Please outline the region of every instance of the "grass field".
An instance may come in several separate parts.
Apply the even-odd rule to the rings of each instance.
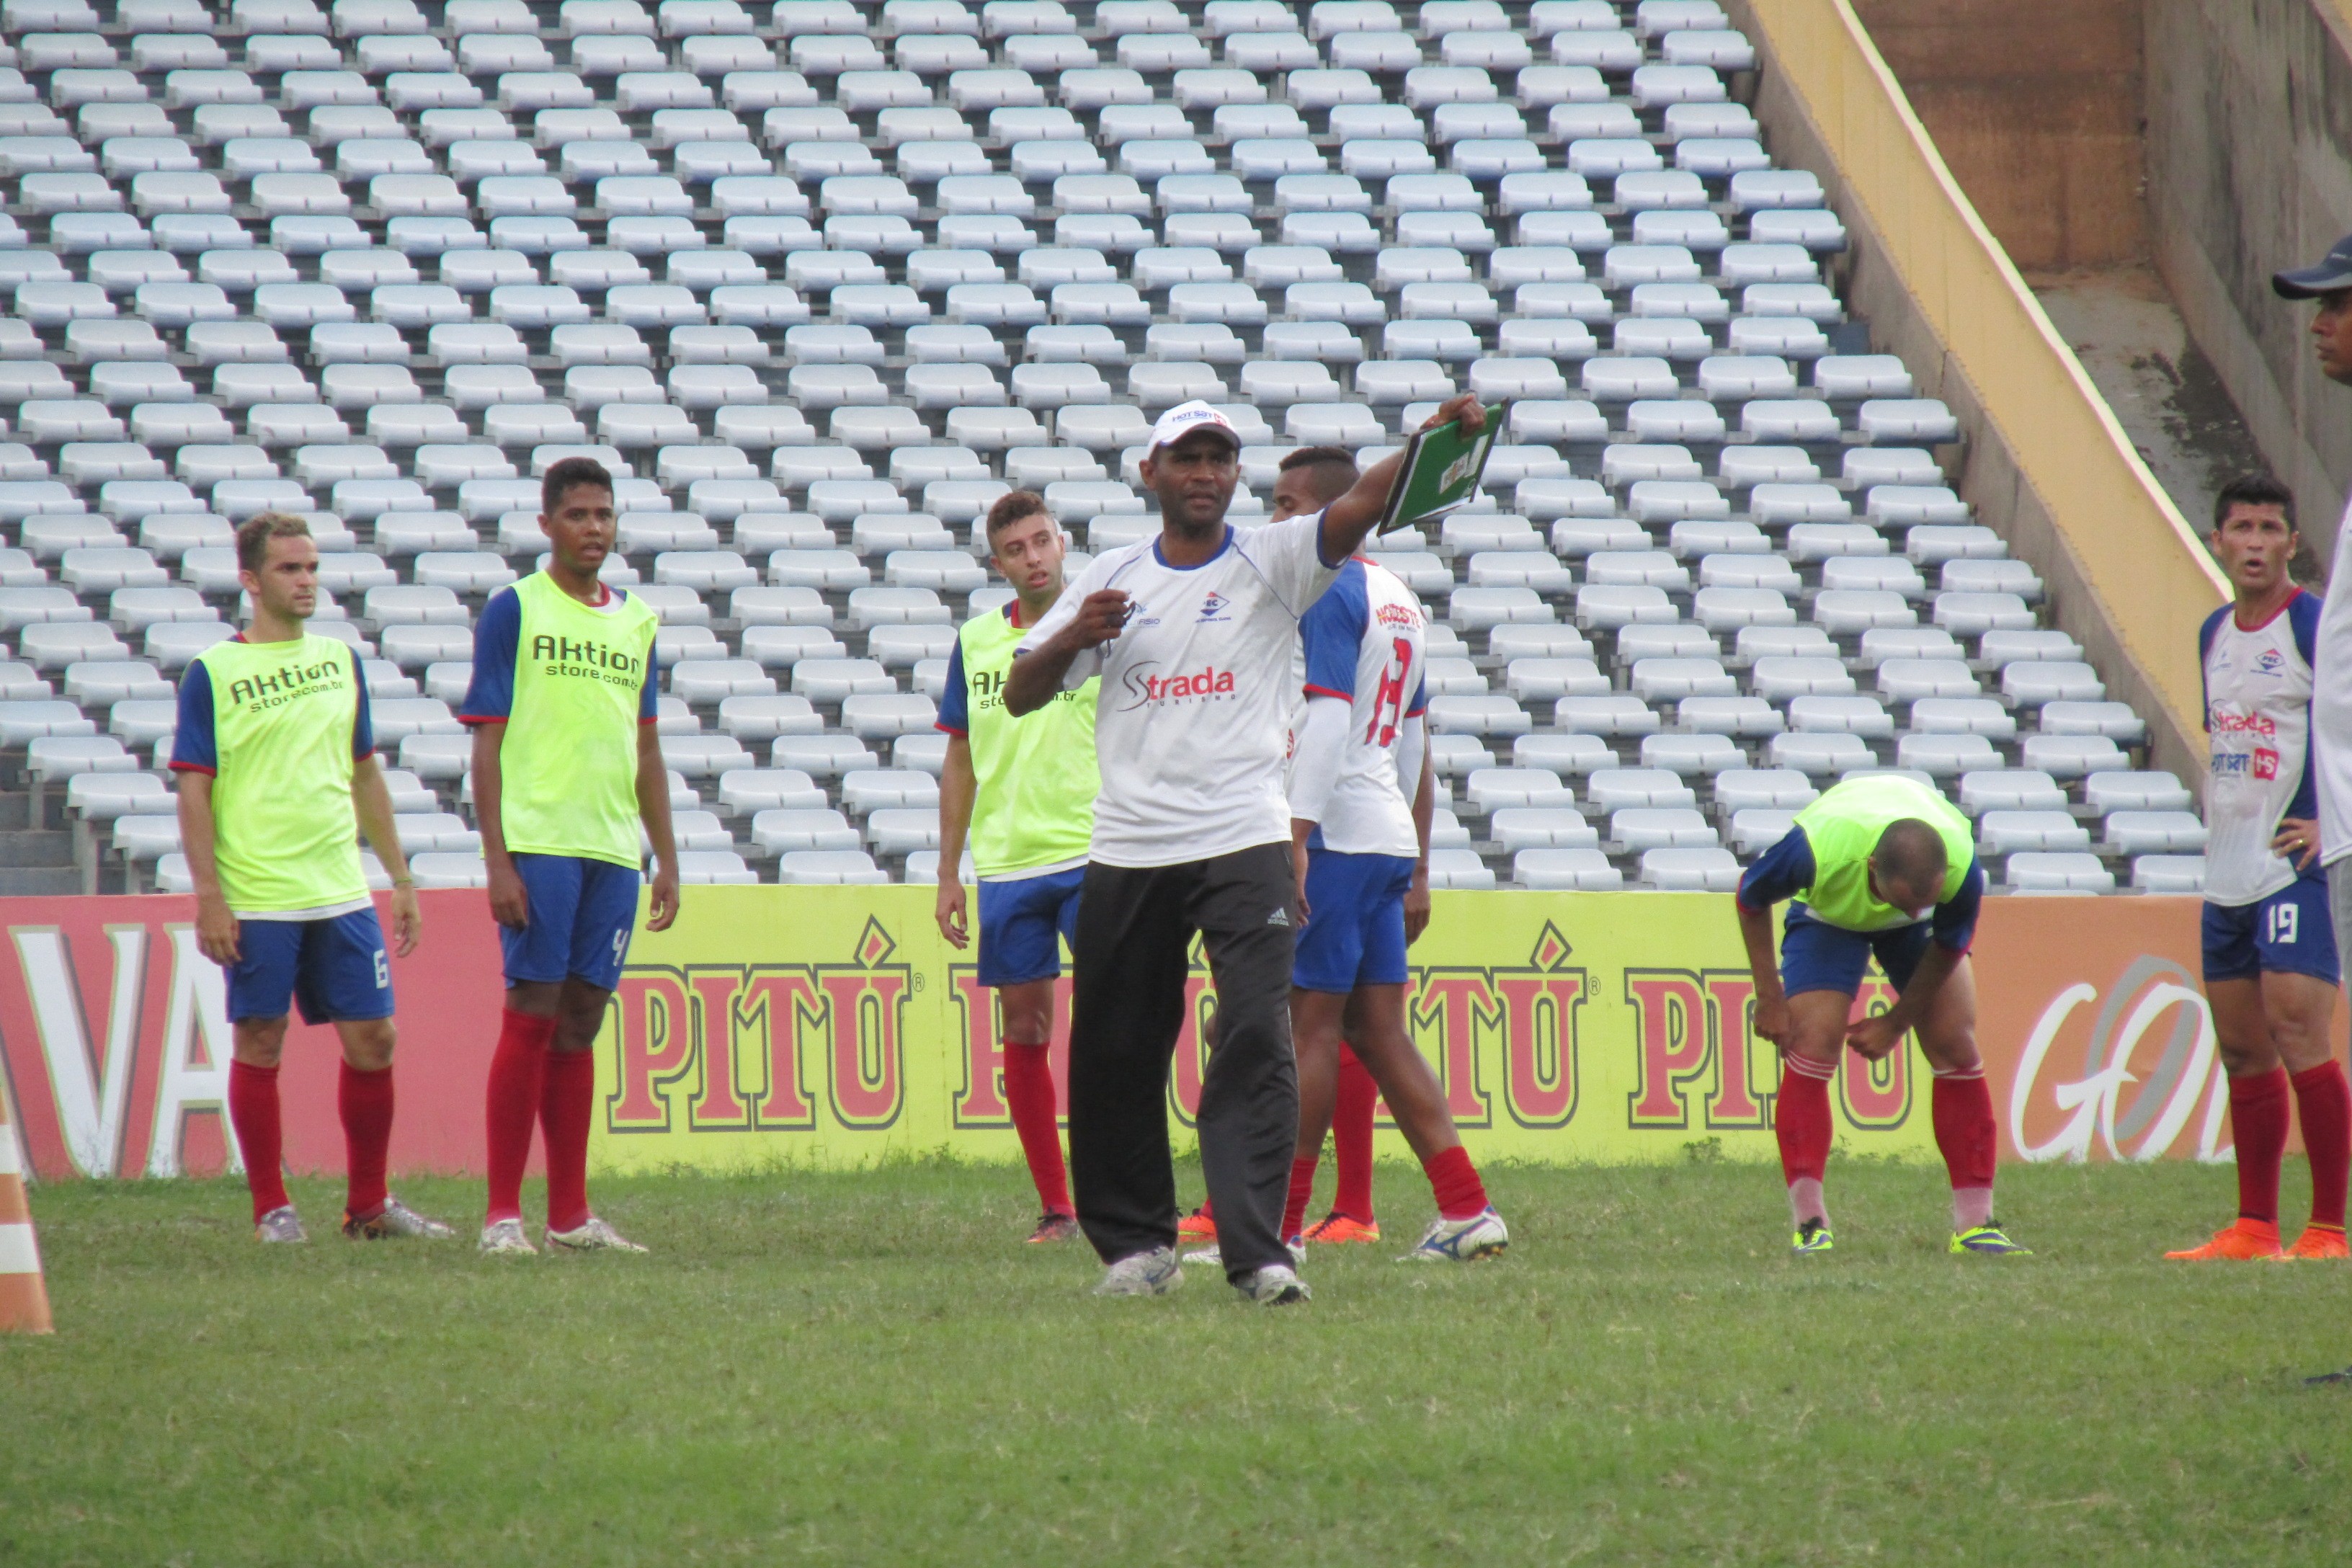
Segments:
[[[1095,1300],[1082,1248],[1025,1249],[1026,1185],[1015,1171],[919,1164],[863,1174],[605,1181],[599,1205],[656,1255],[487,1261],[467,1245],[256,1247],[236,1183],[48,1186],[35,1194],[59,1333],[0,1342],[0,1563],[2343,1563],[2352,1537],[2352,1393],[2303,1388],[2300,1374],[2352,1362],[2352,1269],[2332,1265],[2179,1267],[2155,1258],[2228,1217],[2229,1173],[2180,1166],[2007,1171],[2003,1215],[2040,1257],[2005,1261],[1946,1258],[1940,1170],[1851,1162],[1832,1167],[1838,1253],[1792,1260],[1773,1172],[1701,1162],[1665,1169],[1490,1172],[1518,1242],[1506,1261],[1470,1268],[1397,1268],[1390,1246],[1318,1252],[1308,1308],[1247,1309],[1209,1271],[1168,1300]],[[1417,1172],[1382,1167],[1379,1191],[1393,1241],[1409,1241],[1428,1210]],[[419,1180],[403,1190],[425,1211],[478,1221],[478,1185]],[[336,1212],[337,1189],[308,1182],[295,1194],[316,1227]]]

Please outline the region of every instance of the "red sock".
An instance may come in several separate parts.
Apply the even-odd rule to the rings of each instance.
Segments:
[[[394,1111],[394,1077],[390,1067],[373,1072],[360,1071],[346,1061],[341,1065],[338,1091],[338,1108],[346,1140],[348,1182],[347,1215],[363,1221],[381,1213],[385,1205],[388,1149]]]
[[[1280,1233],[1281,1238],[1286,1241],[1302,1234],[1305,1213],[1310,1201],[1319,1154],[1294,1158]]]
[[[1956,1227],[1990,1224],[1997,1161],[1997,1126],[1988,1086],[1980,1067],[1964,1073],[1935,1073],[1931,1095],[1931,1113],[1935,1138],[1945,1161],[1956,1205]]]
[[[1007,1042],[1004,1047],[1003,1071],[1006,1101],[1043,1208],[1046,1214],[1069,1215],[1075,1212],[1068,1194],[1047,1044]]]
[[[1475,1217],[1490,1205],[1480,1176],[1465,1149],[1457,1145],[1440,1152],[1424,1162],[1424,1171],[1441,1217],[1451,1222]]]
[[[594,1095],[594,1062],[593,1051],[548,1051],[540,1109],[548,1173],[548,1226],[551,1230],[566,1231],[583,1225],[591,1215],[586,1194],[585,1157]]]
[[[2352,1086],[2341,1063],[2332,1059],[2291,1077],[2314,1186],[2310,1224],[2342,1230],[2346,1220],[2347,1173],[2352,1173]]]
[[[1337,1185],[1333,1211],[1366,1224],[1373,1223],[1372,1176],[1373,1111],[1379,1090],[1371,1076],[1354,1053],[1343,1043],[1340,1049],[1334,1121]]]
[[[2240,1217],[2276,1225],[2281,1163],[2289,1126],[2290,1079],[2281,1066],[2266,1073],[2231,1078],[2228,1082],[2240,1196]]]
[[[282,1131],[278,1081],[279,1068],[257,1067],[234,1059],[229,1071],[228,1110],[246,1168],[257,1224],[266,1214],[289,1204],[282,1171]]]
[[[1775,1127],[1786,1182],[1822,1181],[1833,1135],[1829,1090],[1834,1066],[1795,1056],[1785,1057],[1775,1110]]]
[[[509,1008],[503,1011],[501,1032],[488,1073],[487,1091],[488,1170],[487,1222],[520,1218],[520,1188],[540,1109],[547,1047],[554,1033],[555,1019],[520,1013]]]

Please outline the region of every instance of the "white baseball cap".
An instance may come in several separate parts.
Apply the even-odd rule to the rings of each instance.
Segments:
[[[1146,454],[1150,456],[1196,430],[1205,429],[1222,434],[1237,450],[1242,444],[1238,431],[1225,415],[1205,401],[1192,400],[1179,405],[1164,412],[1155,423]]]

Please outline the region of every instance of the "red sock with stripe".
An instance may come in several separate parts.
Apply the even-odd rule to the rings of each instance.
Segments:
[[[591,1216],[585,1187],[585,1158],[594,1093],[594,1059],[593,1050],[560,1051],[547,1051],[540,1111],[541,1129],[548,1160],[548,1228],[559,1232],[575,1229]]]
[[[1931,1114],[1935,1139],[1946,1163],[1952,1193],[1954,1233],[1958,1234],[1990,1223],[1997,1158],[1997,1123],[1981,1066],[1963,1071],[1935,1072],[1931,1095]]]
[[[1068,1192],[1057,1120],[1048,1044],[1008,1042],[1003,1047],[1003,1078],[1007,1105],[1044,1212],[1066,1216],[1075,1213]]]
[[[1475,1217],[1490,1205],[1479,1174],[1466,1150],[1458,1144],[1433,1154],[1423,1163],[1441,1217],[1451,1222]]]
[[[387,1201],[386,1177],[389,1142],[394,1112],[394,1076],[390,1066],[374,1072],[358,1070],[347,1061],[341,1063],[338,1086],[338,1108],[347,1148],[347,1216],[356,1220],[371,1219],[382,1212]]]
[[[1807,1219],[1827,1220],[1822,1184],[1832,1136],[1829,1087],[1835,1065],[1792,1055],[1783,1058],[1783,1071],[1775,1105],[1775,1130],[1790,1200],[1793,1223],[1801,1226]]]
[[[1340,1049],[1333,1131],[1336,1152],[1337,1189],[1332,1210],[1368,1225],[1374,1220],[1372,1192],[1372,1145],[1374,1109],[1379,1091],[1373,1077],[1344,1042]]]
[[[2313,1184],[2311,1225],[2343,1231],[2346,1220],[2347,1175],[2352,1175],[2352,1086],[2341,1063],[2332,1059],[2291,1077]]]
[[[1294,1158],[1279,1237],[1286,1242],[1301,1235],[1305,1213],[1310,1201],[1319,1154]]]
[[[499,1037],[490,1066],[487,1080],[488,1192],[486,1224],[520,1217],[520,1188],[540,1111],[547,1049],[554,1032],[555,1019],[504,1009]]]
[[[2239,1214],[2242,1218],[2276,1225],[2283,1153],[2289,1130],[2290,1079],[2283,1066],[2263,1073],[2230,1078],[2228,1084],[2240,1196]]]
[[[282,1122],[278,1083],[279,1068],[258,1067],[233,1058],[229,1072],[228,1111],[247,1172],[256,1223],[272,1210],[289,1205],[282,1172]]]

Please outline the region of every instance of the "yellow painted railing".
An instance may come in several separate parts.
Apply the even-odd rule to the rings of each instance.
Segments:
[[[2172,504],[1947,166],[1847,0],[1753,0],[1753,15],[1779,71],[1805,106],[1853,200],[1862,205],[1884,242],[1885,256],[1981,403],[2026,479],[2068,543],[2124,650],[2158,691],[2186,737],[2202,732],[2202,696],[2192,631],[2228,594],[2227,584],[2189,524]]]

